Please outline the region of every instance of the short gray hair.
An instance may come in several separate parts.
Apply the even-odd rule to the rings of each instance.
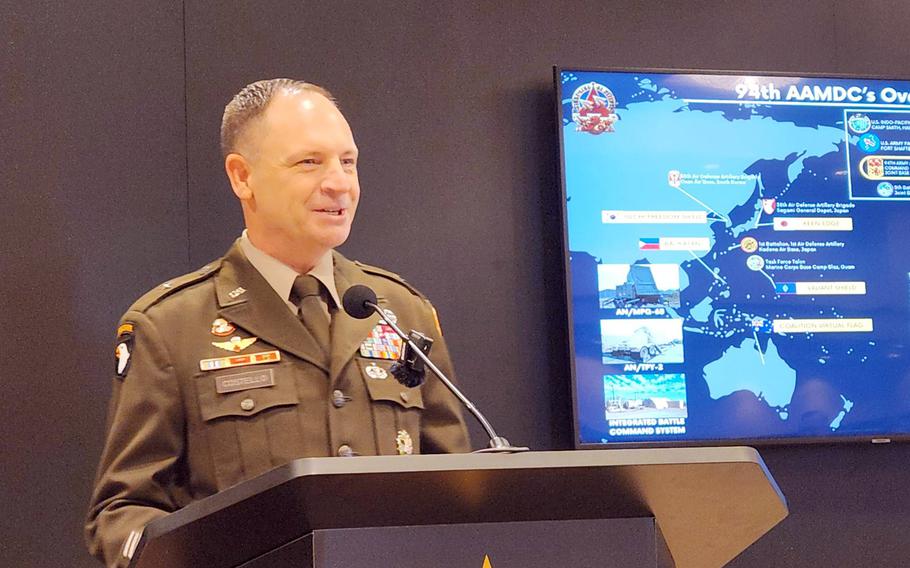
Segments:
[[[220,134],[220,141],[223,158],[237,150],[238,141],[251,122],[262,114],[274,97],[280,93],[312,92],[323,96],[337,106],[335,99],[328,90],[320,86],[295,79],[281,78],[254,81],[239,91],[225,107],[222,119]]]

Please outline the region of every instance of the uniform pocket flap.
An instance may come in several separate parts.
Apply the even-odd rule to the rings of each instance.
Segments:
[[[266,409],[282,406],[296,405],[300,402],[294,381],[278,379],[275,368],[258,368],[254,370],[214,374],[204,374],[196,380],[202,418],[206,421],[228,416],[237,416],[246,417],[255,415]]]
[[[391,373],[390,368],[394,361],[384,360],[366,360],[358,359],[357,363],[359,366],[372,401],[387,401],[396,403],[405,408],[424,408],[424,403],[422,399],[422,392],[420,387],[410,388],[400,384]]]

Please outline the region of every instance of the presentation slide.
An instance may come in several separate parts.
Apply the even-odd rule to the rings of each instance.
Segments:
[[[621,443],[897,438],[910,432],[910,243],[910,81],[859,78],[766,76],[719,73],[559,70],[556,75],[560,105],[562,168],[566,202],[567,270],[575,388],[575,415],[579,446]]]

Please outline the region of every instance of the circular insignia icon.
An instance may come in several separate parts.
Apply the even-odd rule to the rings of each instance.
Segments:
[[[758,242],[755,238],[751,237],[746,237],[741,240],[740,246],[741,250],[747,253],[754,253],[758,248]]]
[[[862,135],[859,139],[857,145],[859,149],[867,153],[871,153],[879,150],[881,146],[880,139],[875,134],[870,132]]]
[[[863,134],[867,132],[871,129],[871,121],[868,116],[860,113],[857,113],[848,118],[848,126],[851,131],[857,134]]]
[[[219,337],[226,337],[232,334],[236,329],[231,323],[224,319],[218,318],[213,321],[211,331],[212,334]]]
[[[763,269],[765,263],[763,258],[758,255],[752,255],[747,258],[746,263],[747,267],[751,270],[755,271],[759,271]]]
[[[591,82],[582,85],[575,90],[572,96],[572,119],[576,126],[577,131],[598,135],[607,132],[614,132],[613,125],[618,118],[615,113],[616,99],[612,92],[606,87],[595,82]]]
[[[884,197],[891,197],[894,193],[894,187],[892,183],[886,182],[882,182],[877,185],[876,190],[879,196]]]
[[[373,379],[386,379],[388,375],[387,371],[374,363],[372,363],[365,367],[365,372],[367,376]]]

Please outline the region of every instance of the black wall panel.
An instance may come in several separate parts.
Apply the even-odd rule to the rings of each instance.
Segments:
[[[82,525],[104,432],[104,423],[114,366],[113,343],[117,318],[141,292],[167,276],[187,270],[187,247],[182,8],[179,1],[124,5],[106,3],[15,2],[0,6],[0,153],[3,169],[0,239],[0,391],[5,402],[0,417],[0,527],[0,565],[11,567],[61,567],[94,566],[82,543]]]
[[[908,68],[910,5],[898,0],[571,2],[377,2],[333,1],[85,3],[0,2],[0,112],[5,216],[0,226],[0,387],[4,395],[2,455],[0,566],[92,566],[80,542],[82,519],[103,436],[116,318],[144,289],[220,255],[243,228],[240,213],[223,173],[217,142],[222,107],[242,85],[259,78],[292,75],[326,85],[338,96],[360,146],[363,197],[352,237],[342,250],[349,256],[396,270],[431,296],[440,312],[462,384],[504,436],[537,449],[570,448],[571,436],[552,65],[711,68],[910,76]],[[731,565],[738,567],[797,566],[904,566],[910,549],[906,541],[910,445],[893,446],[815,446],[763,449],[766,461],[791,503],[792,516]],[[473,428],[475,445],[484,444],[479,428]]]

